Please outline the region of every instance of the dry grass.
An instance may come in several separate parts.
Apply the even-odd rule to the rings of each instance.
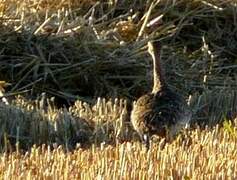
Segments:
[[[146,1],[142,0],[128,1],[106,1],[62,0],[58,1],[46,0],[36,1],[0,0],[0,81],[10,82],[4,95],[9,104],[0,103],[0,166],[0,179],[95,179],[160,179],[164,178],[191,179],[237,179],[236,148],[236,133],[237,97],[236,84],[237,20],[237,7],[235,1],[205,1],[201,0],[189,1],[185,0],[175,1]],[[168,80],[173,87],[187,97],[193,112],[193,125],[198,124],[202,127],[209,125],[206,129],[196,128],[183,133],[169,145],[155,139],[149,152],[139,141],[129,122],[129,114],[131,101],[148,90],[151,83],[150,70],[150,60],[146,53],[147,40],[158,38],[164,46],[162,56]],[[62,103],[67,103],[66,108]]]
[[[159,140],[154,137],[151,148],[147,151],[144,145],[138,141],[136,133],[131,129],[130,122],[127,121],[128,115],[126,105],[126,101],[122,100],[108,101],[104,99],[98,99],[96,104],[92,108],[89,104],[78,101],[69,110],[63,109],[59,110],[53,104],[53,99],[49,100],[42,98],[33,102],[25,101],[22,97],[18,97],[14,104],[10,105],[1,105],[0,121],[2,132],[1,137],[2,151],[0,165],[0,177],[4,179],[31,179],[35,178],[44,179],[89,179],[94,178],[101,179],[159,179],[163,178],[194,179],[217,179],[236,178],[237,166],[236,162],[237,126],[237,120],[233,121],[224,121],[224,125],[217,125],[211,128],[207,127],[203,130],[199,128],[182,132],[175,141],[166,144],[164,140]]]
[[[46,146],[38,147],[32,147],[30,151],[24,154],[17,152],[9,154],[5,153],[1,155],[0,168],[0,177],[7,179],[32,179],[37,177],[37,179],[127,179],[161,179],[165,178],[186,179],[235,179],[237,176],[236,142],[237,144],[236,133],[236,126],[232,127],[235,134],[233,135],[221,128],[217,126],[214,129],[201,131],[197,129],[191,132],[187,132],[183,140],[177,140],[171,144],[165,144],[162,142],[153,144],[151,149],[147,152],[144,146],[137,142],[130,142],[119,144],[112,146],[103,144],[99,147],[93,146],[86,150],[79,148],[71,152],[67,152],[61,147],[51,150],[51,148]]]
[[[2,11],[2,22],[0,34],[0,48],[2,49],[0,59],[0,79],[11,83],[5,95],[10,97],[16,94],[21,94],[35,100],[42,92],[46,92],[47,96],[56,96],[56,103],[61,105],[65,103],[72,105],[77,99],[91,103],[95,103],[97,97],[105,97],[109,98],[124,97],[133,100],[148,90],[151,82],[150,71],[150,60],[146,53],[146,43],[149,39],[158,38],[164,43],[162,58],[166,68],[168,81],[179,91],[187,97],[191,96],[195,100],[193,105],[198,119],[205,122],[217,123],[227,115],[230,119],[236,111],[236,50],[237,44],[235,36],[236,32],[236,5],[231,1],[222,2],[190,1],[180,0],[182,1],[156,1],[152,4],[141,1],[128,2],[102,1],[100,3],[83,1],[60,1],[56,6],[54,1],[1,1]],[[211,103],[216,101],[217,96],[219,103],[226,108],[218,109],[219,104]],[[207,115],[211,110],[211,114],[218,114],[211,120]],[[225,101],[226,97],[231,99],[231,103]]]

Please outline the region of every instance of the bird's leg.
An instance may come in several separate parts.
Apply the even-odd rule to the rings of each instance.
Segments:
[[[150,138],[148,134],[144,134],[142,140],[143,138],[143,142],[144,142],[147,149],[147,151],[150,147]]]

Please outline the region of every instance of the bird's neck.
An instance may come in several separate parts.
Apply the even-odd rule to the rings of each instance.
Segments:
[[[152,55],[153,63],[153,86],[152,93],[156,93],[157,92],[166,86],[165,80],[163,72],[161,65],[160,58],[160,52],[156,51],[151,54]]]

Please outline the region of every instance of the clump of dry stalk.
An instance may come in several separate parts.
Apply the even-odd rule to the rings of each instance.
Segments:
[[[13,1],[1,1],[2,23],[0,37],[1,56],[0,73],[2,79],[13,84],[8,88],[8,93],[22,93],[28,90],[35,95],[44,92],[70,102],[78,99],[90,101],[93,97],[104,96],[110,97],[125,96],[133,99],[148,90],[151,80],[146,80],[149,74],[150,60],[144,51],[147,40],[155,38],[161,39],[164,45],[163,56],[164,63],[167,67],[167,75],[169,82],[182,91],[192,93],[196,91],[203,92],[207,89],[226,88],[226,86],[231,89],[236,88],[236,79],[234,75],[236,71],[235,61],[236,43],[235,38],[236,30],[235,25],[236,8],[234,2],[190,1],[154,1],[150,3],[143,1],[136,1],[132,2],[122,1],[118,2],[112,1],[61,1],[57,4],[53,1]]]
[[[29,148],[33,145],[47,144],[53,147],[63,145],[67,150],[71,150],[78,145],[85,147],[95,144],[103,143],[112,144],[129,140],[137,136],[132,129],[128,119],[127,102],[121,99],[107,100],[99,98],[96,104],[93,106],[85,102],[80,101],[76,101],[75,104],[68,109],[64,108],[59,109],[55,106],[54,99],[55,98],[47,99],[43,93],[42,95],[38,100],[32,101],[28,101],[24,98],[20,96],[15,99],[10,105],[0,104],[0,124],[1,132],[0,137],[1,151],[14,151],[16,143],[18,143],[19,148],[27,150]]]

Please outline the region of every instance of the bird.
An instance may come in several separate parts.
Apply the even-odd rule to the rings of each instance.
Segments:
[[[151,136],[156,135],[159,137],[164,138],[168,141],[172,141],[175,137],[181,130],[181,129],[189,127],[191,116],[191,111],[184,98],[179,94],[172,89],[168,84],[165,78],[163,70],[161,64],[161,45],[160,41],[154,40],[148,42],[148,51],[152,58],[153,62],[153,86],[152,91],[138,98],[138,100],[134,102],[133,107],[131,114],[131,122],[135,130],[139,135],[141,139],[146,145],[148,149],[150,145],[150,140]]]

